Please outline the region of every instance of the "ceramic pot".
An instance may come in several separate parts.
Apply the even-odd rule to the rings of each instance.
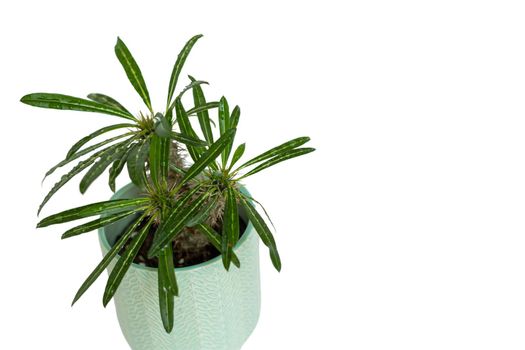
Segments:
[[[257,325],[260,309],[260,287],[258,237],[251,223],[248,223],[247,228],[234,249],[241,263],[240,270],[232,264],[229,272],[225,270],[220,256],[196,265],[175,269],[179,290],[179,296],[175,298],[173,331],[169,334],[165,332],[160,316],[157,285],[157,269],[136,264],[132,264],[122,281],[114,297],[114,301],[120,326],[125,338],[133,350],[239,350]],[[107,253],[118,237],[129,223],[129,219],[120,221],[99,230],[99,238],[103,254]],[[130,183],[114,194],[111,199],[135,198],[138,194],[138,189]],[[107,269],[111,271],[119,257],[117,256]],[[245,217],[240,207],[240,217]]]

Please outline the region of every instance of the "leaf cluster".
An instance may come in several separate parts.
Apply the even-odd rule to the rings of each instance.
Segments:
[[[207,102],[202,88],[207,82],[189,76],[189,84],[175,94],[183,66],[194,45],[203,36],[197,35],[188,41],[178,55],[170,77],[165,111],[154,112],[149,92],[139,66],[123,41],[119,37],[115,47],[115,53],[132,85],[146,106],[146,112],[134,115],[115,99],[101,93],[90,93],[87,99],[55,93],[33,93],[22,97],[21,102],[35,107],[103,113],[127,120],[94,131],[72,145],[63,159],[46,172],[45,177],[73,162],[78,162],[56,182],[39,206],[39,213],[54,194],[74,177],[86,170],[80,181],[80,192],[85,193],[93,182],[107,170],[109,187],[114,191],[116,180],[125,168],[132,182],[142,190],[139,198],[104,201],[66,210],[42,219],[36,227],[44,227],[92,217],[96,218],[67,230],[61,238],[67,238],[83,234],[125,219],[130,220],[130,224],[102,260],[84,282],[74,297],[73,304],[81,297],[113,259],[119,257],[108,279],[103,298],[104,307],[111,300],[150,232],[154,229],[154,238],[147,257],[158,257],[158,282],[160,313],[166,332],[172,331],[174,297],[179,295],[175,273],[173,242],[188,226],[199,231],[221,254],[224,267],[229,270],[232,264],[239,268],[242,264],[233,250],[241,236],[238,211],[243,210],[263,242],[268,248],[272,263],[277,270],[281,270],[281,262],[273,234],[256,204],[266,212],[258,202],[241,191],[240,181],[278,163],[312,152],[314,148],[302,147],[310,138],[300,137],[286,142],[246,161],[241,162],[246,147],[245,143],[235,146],[235,137],[241,114],[239,105],[231,109],[225,96],[218,101]],[[187,109],[183,104],[183,96],[191,90],[193,106]],[[180,149],[185,149],[192,161],[189,166],[180,155]],[[216,109],[216,119],[209,116]],[[120,132],[115,136],[107,136],[113,132]],[[218,216],[221,225],[216,225]]]

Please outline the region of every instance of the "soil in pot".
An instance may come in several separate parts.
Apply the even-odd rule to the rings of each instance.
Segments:
[[[219,256],[220,252],[212,245],[204,235],[194,228],[185,228],[172,243],[174,254],[174,266],[177,268],[190,266],[205,262]],[[148,234],[133,263],[155,268],[158,267],[158,260],[156,257],[151,259],[147,257],[147,253],[151,247],[156,229],[156,225],[152,225]],[[247,226],[243,219],[239,217],[240,232],[241,238],[244,233]],[[128,240],[120,252],[121,255],[130,244],[132,239],[139,232],[140,226],[137,230]],[[214,228],[216,232],[221,232],[222,229],[221,224]]]

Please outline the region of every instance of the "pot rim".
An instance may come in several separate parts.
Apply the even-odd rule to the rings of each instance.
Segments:
[[[221,254],[211,259],[198,264],[193,265],[184,267],[176,267],[175,270],[178,271],[189,271],[205,267],[209,265],[213,264],[222,259],[222,254]],[[254,231],[254,227],[249,219],[247,225],[244,231],[239,240],[234,247],[234,251],[247,240],[248,236],[252,235],[252,231]],[[108,241],[105,232],[105,226],[98,229],[99,242],[100,241],[106,253],[112,248]],[[131,188],[135,186],[132,182],[122,187],[111,196],[110,200],[116,199],[122,195]],[[156,272],[158,268],[141,265],[133,262],[131,266],[141,270],[152,272]],[[241,186],[241,191],[248,195],[251,195],[244,186]],[[118,253],[116,257],[121,257]]]

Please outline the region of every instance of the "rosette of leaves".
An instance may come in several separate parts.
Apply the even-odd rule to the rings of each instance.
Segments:
[[[153,239],[148,248],[148,258],[158,257],[158,286],[160,313],[165,330],[170,333],[173,328],[173,315],[174,297],[178,295],[178,287],[175,273],[174,260],[177,254],[172,243],[189,228],[203,235],[221,254],[224,267],[228,270],[232,264],[241,269],[241,264],[233,249],[240,238],[239,210],[243,209],[264,244],[268,247],[271,260],[277,270],[281,270],[281,262],[274,237],[265,220],[265,216],[270,220],[261,204],[241,191],[242,180],[276,164],[315,151],[302,145],[309,141],[309,137],[300,137],[284,143],[246,161],[241,162],[246,147],[244,143],[234,147],[235,136],[240,117],[240,109],[237,105],[231,112],[227,101],[224,97],[212,107],[206,101],[201,85],[192,76],[188,89],[192,89],[194,108],[186,110],[179,95],[173,99],[172,87],[176,84],[178,73],[171,79],[166,111],[164,115],[158,115],[155,130],[149,132],[147,139],[147,151],[141,150],[140,172],[132,176],[133,168],[129,166],[130,158],[126,158],[131,177],[136,176],[135,182],[143,191],[139,198],[112,200],[95,203],[64,211],[47,217],[40,221],[37,227],[44,227],[94,217],[99,217],[67,230],[62,237],[67,238],[89,232],[127,218],[130,224],[106,255],[81,286],[74,298],[73,303],[77,301],[108,266],[112,260],[118,257],[116,264],[109,276],[103,298],[104,307],[111,300],[125,275],[149,235],[153,234]],[[181,134],[192,142],[184,142],[193,163],[187,167],[178,163],[171,156],[173,137],[171,129],[177,121]],[[209,117],[209,108],[218,107],[216,124]],[[189,118],[190,113],[197,114],[198,128],[194,127]],[[218,125],[218,138],[214,135],[212,125]],[[183,50],[177,62],[188,52]],[[201,134],[204,142],[194,142],[201,138],[196,130]]]
[[[203,81],[193,81],[176,96],[174,94],[181,70],[193,46],[202,35],[197,35],[190,39],[179,54],[173,69],[169,85],[166,110],[164,114],[154,112],[148,90],[140,69],[138,65],[124,42],[119,37],[115,47],[115,53],[132,85],[139,95],[147,108],[147,112],[135,115],[113,98],[100,93],[90,93],[87,99],[62,94],[50,93],[32,93],[22,97],[21,102],[36,107],[101,113],[125,119],[125,121],[103,127],[78,140],[68,151],[65,158],[46,172],[44,179],[60,168],[74,161],[79,161],[71,170],[62,176],[45,197],[38,209],[39,213],[55,193],[75,176],[88,169],[80,182],[80,192],[84,193],[89,187],[105,170],[109,167],[109,187],[115,192],[115,181],[126,165],[130,176],[134,183],[140,186],[143,182],[142,171],[147,166],[147,157],[153,134],[158,134],[173,141],[194,146],[207,145],[203,140],[172,130],[176,121],[170,119],[176,100],[181,98],[183,94],[194,86],[207,83]],[[219,102],[209,102],[187,110],[188,115],[195,115],[195,113],[217,107]],[[104,136],[113,131],[121,131],[119,135],[104,139],[92,145],[88,145],[90,141]]]

